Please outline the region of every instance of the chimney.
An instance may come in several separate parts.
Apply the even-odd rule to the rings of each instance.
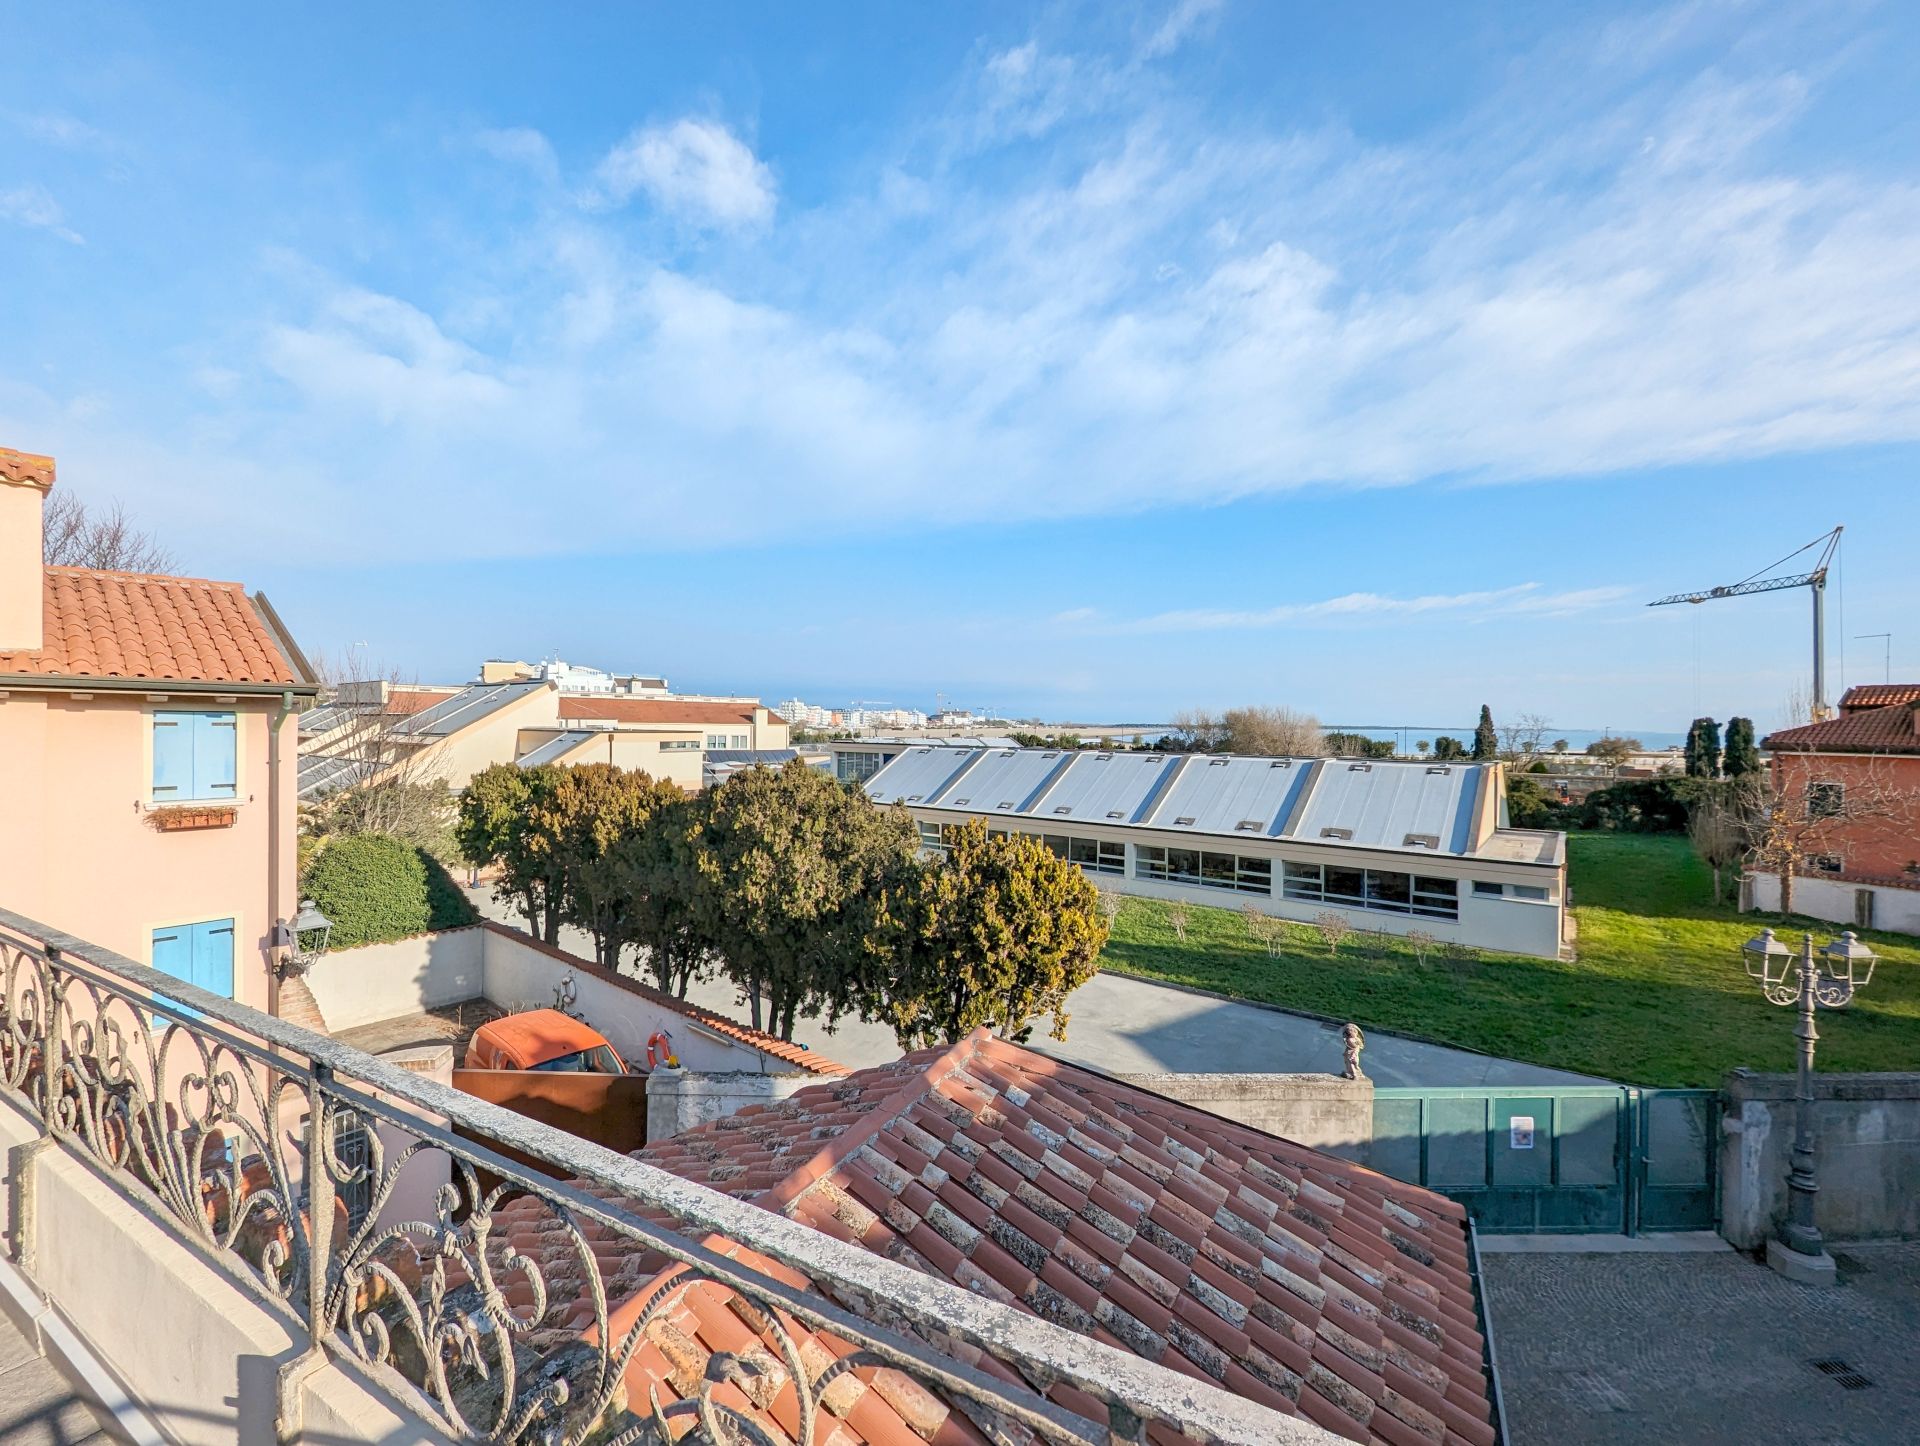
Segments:
[[[50,457],[0,448],[0,652],[40,650],[44,646],[43,591],[43,501],[54,480],[54,460]]]

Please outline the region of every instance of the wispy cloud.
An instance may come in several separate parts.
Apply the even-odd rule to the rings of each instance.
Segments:
[[[1474,621],[1497,617],[1561,617],[1618,604],[1630,594],[1623,585],[1551,592],[1535,581],[1498,589],[1449,594],[1396,597],[1367,592],[1355,592],[1312,602],[1284,604],[1260,610],[1206,609],[1173,610],[1139,618],[1114,619],[1086,606],[1054,614],[1051,624],[1071,630],[1110,635],[1164,634],[1401,622],[1431,615],[1454,621]]]
[[[85,239],[65,224],[65,212],[54,197],[42,185],[31,184],[8,189],[0,189],[0,221],[28,228],[44,230],[71,244],[82,245]]]
[[[972,54],[939,115],[810,180],[805,205],[784,198],[772,169],[733,128],[693,116],[641,126],[602,158],[564,154],[534,129],[491,130],[467,151],[486,179],[470,214],[448,199],[426,237],[370,224],[314,266],[328,274],[248,295],[250,317],[224,317],[219,365],[244,379],[219,393],[221,442],[265,474],[386,468],[394,526],[354,545],[477,555],[540,543],[494,520],[523,506],[524,471],[502,449],[537,457],[595,524],[561,545],[671,548],[1191,507],[1300,489],[1539,481],[1920,437],[1920,186],[1860,168],[1797,130],[1827,81],[1819,39],[1713,6],[1561,35],[1465,112],[1394,145],[1185,91],[1166,50],[1209,44],[1208,7],[1184,4],[1108,46],[1001,42]],[[0,217],[73,237],[50,194],[0,191]],[[289,500],[263,490],[228,500],[265,527]],[[646,203],[681,225],[637,226],[627,203]]]
[[[706,225],[733,226],[764,223],[774,215],[777,188],[771,170],[755,156],[754,151],[721,123],[685,117],[669,125],[644,127],[632,133],[606,156],[596,172],[600,193],[616,205],[642,192],[668,212]]]

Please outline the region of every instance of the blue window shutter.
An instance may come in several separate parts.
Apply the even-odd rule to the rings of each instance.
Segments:
[[[194,799],[231,799],[236,796],[237,774],[237,731],[236,714],[229,713],[202,713],[194,715],[193,750]]]
[[[187,799],[193,797],[195,744],[193,713],[158,711],[153,716],[153,801],[162,803]]]
[[[192,972],[192,926],[155,930],[152,936],[151,963],[154,969],[184,980],[190,980]]]
[[[234,925],[231,919],[193,925],[192,936],[193,965],[189,981],[217,995],[232,999],[234,991]]]

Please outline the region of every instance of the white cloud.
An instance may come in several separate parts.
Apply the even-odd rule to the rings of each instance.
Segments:
[[[600,203],[643,196],[673,215],[719,226],[769,226],[774,245],[714,248],[567,204],[551,145],[535,131],[492,131],[478,144],[522,169],[489,169],[488,206],[463,224],[455,201],[397,265],[380,226],[359,228],[330,275],[276,274],[239,349],[210,322],[205,357],[222,368],[217,388],[183,368],[197,417],[217,404],[221,440],[270,477],[349,471],[372,453],[391,480],[382,504],[409,514],[354,547],[467,555],[540,547],[673,548],[1185,507],[1293,489],[1532,481],[1920,437],[1920,187],[1849,166],[1794,129],[1824,83],[1804,48],[1748,34],[1706,55],[1700,13],[1685,41],[1573,38],[1447,125],[1387,147],[1329,125],[1281,130],[1210,97],[1182,102],[1173,67],[1155,67],[1127,113],[1098,107],[1130,59],[1013,46],[969,64],[945,113],[909,138],[877,137],[866,175],[809,207],[779,206],[768,168],[724,126],[691,118],[638,130],[600,165]],[[1005,99],[992,125],[1048,137],[1017,159],[953,144],[981,114],[983,74]],[[526,510],[527,466],[594,523],[572,528]],[[1361,594],[1347,609],[1206,626],[1270,626],[1420,603]],[[9,192],[18,222],[64,225],[45,193]],[[1533,589],[1514,605],[1582,607],[1579,597]],[[290,500],[268,489],[232,499],[263,515]],[[349,530],[353,514],[318,508],[311,526]],[[378,273],[387,293],[351,284]]]
[[[605,197],[618,204],[643,191],[663,210],[693,221],[727,227],[766,223],[774,216],[777,189],[772,172],[732,131],[715,122],[684,118],[669,125],[640,128],[611,150],[597,170],[598,183]]]
[[[1177,0],[1161,24],[1143,45],[1140,54],[1142,59],[1157,59],[1173,53],[1196,31],[1213,20],[1222,8],[1224,0]]]
[[[1536,581],[1501,588],[1460,593],[1397,597],[1368,592],[1354,592],[1313,602],[1285,604],[1261,610],[1183,609],[1130,619],[1110,619],[1094,608],[1082,607],[1055,614],[1050,622],[1073,630],[1104,634],[1167,634],[1344,624],[1399,623],[1426,616],[1439,616],[1455,622],[1514,616],[1560,617],[1614,605],[1628,596],[1630,590],[1620,585],[1548,592]]]
[[[9,189],[0,189],[0,221],[28,228],[44,230],[71,244],[82,245],[85,239],[65,225],[65,213],[54,197],[41,185],[29,184]]]

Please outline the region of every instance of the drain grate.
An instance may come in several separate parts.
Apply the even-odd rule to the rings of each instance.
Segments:
[[[1834,1358],[1810,1360],[1810,1365],[1845,1390],[1859,1390],[1871,1387],[1874,1383],[1845,1360]]]

